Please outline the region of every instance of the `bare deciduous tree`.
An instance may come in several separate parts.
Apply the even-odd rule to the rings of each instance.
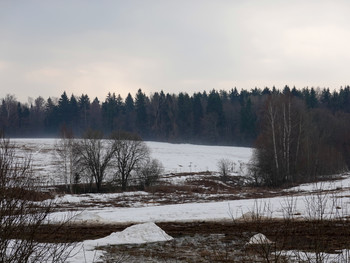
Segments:
[[[113,146],[115,150],[114,153],[114,165],[116,170],[115,174],[117,178],[121,181],[122,190],[126,190],[131,173],[136,170],[137,166],[138,168],[142,162],[149,158],[149,150],[147,146],[138,135],[136,135],[125,133],[118,133],[113,135]]]
[[[102,141],[102,135],[97,132],[89,131],[83,139],[76,142],[75,148],[78,158],[78,165],[81,172],[89,175],[90,179],[95,182],[97,191],[101,190],[102,181],[106,181],[106,175],[112,175],[121,186],[122,190],[126,190],[133,174],[139,177],[134,180],[144,181],[143,184],[151,184],[158,177],[162,170],[162,166],[158,161],[150,159],[150,152],[147,146],[138,135],[122,132],[116,132],[108,139]]]
[[[94,131],[88,131],[85,135],[83,139],[78,142],[76,146],[76,150],[78,155],[78,161],[79,165],[90,177],[92,182],[94,181],[98,192],[100,191],[102,183],[106,175],[106,170],[108,169],[112,159],[115,152],[115,147],[114,143],[109,143],[107,140],[104,144],[103,138],[101,133]]]

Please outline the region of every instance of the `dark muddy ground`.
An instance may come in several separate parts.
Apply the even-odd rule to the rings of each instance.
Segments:
[[[103,262],[258,262],[262,260],[267,251],[293,250],[304,251],[335,253],[341,249],[350,248],[350,221],[301,221],[271,220],[230,222],[223,223],[217,222],[167,223],[156,224],[175,239],[171,241],[143,244],[111,246],[100,248],[107,252]],[[66,225],[56,229],[51,226],[42,227],[37,240],[43,242],[77,242],[89,239],[95,239],[104,237],[114,232],[123,230],[130,225]],[[253,247],[245,245],[255,233],[263,233],[274,243],[268,247]],[[277,254],[279,262],[284,262],[285,258]]]
[[[106,262],[112,262],[119,259],[123,262],[261,262],[288,262],[286,258],[279,253],[271,255],[269,252],[290,250],[305,251],[335,253],[338,249],[350,248],[350,222],[314,222],[295,221],[291,222],[278,220],[278,221],[215,223],[202,222],[192,223],[162,223],[157,225],[174,237],[173,241],[158,243],[154,243],[139,245],[132,245],[112,246],[105,248],[108,253],[104,260]],[[252,236],[257,233],[264,233],[273,243],[267,246],[247,246],[246,244]]]

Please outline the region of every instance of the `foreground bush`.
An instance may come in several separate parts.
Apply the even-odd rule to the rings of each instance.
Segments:
[[[41,227],[47,223],[48,216],[52,209],[52,203],[46,202],[39,206],[33,202],[39,196],[36,189],[30,159],[16,156],[15,146],[8,140],[2,137],[0,140],[0,262],[64,262],[69,255],[69,244],[62,244],[40,243],[35,241],[38,237]]]

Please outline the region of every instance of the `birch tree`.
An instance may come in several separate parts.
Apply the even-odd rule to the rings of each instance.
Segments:
[[[63,176],[64,183],[71,193],[73,193],[74,184],[77,182],[76,177],[78,177],[79,171],[78,159],[77,150],[77,143],[74,138],[73,134],[71,130],[63,129],[61,133],[61,139],[56,143],[55,147],[56,153],[60,160],[59,167],[60,167],[59,171]]]
[[[290,94],[279,94],[277,95],[271,95],[268,99],[266,103],[264,122],[261,133],[257,141],[255,156],[255,162],[259,172],[261,175],[265,184],[276,186],[288,182],[292,182],[298,174],[300,163],[298,157],[300,150],[300,146],[302,142],[304,133],[303,115],[304,113],[303,107],[299,105],[295,98],[291,97]]]

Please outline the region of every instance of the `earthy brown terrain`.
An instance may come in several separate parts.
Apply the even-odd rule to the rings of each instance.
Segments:
[[[350,220],[321,220],[317,221],[296,219],[295,220],[264,218],[257,217],[223,222],[184,222],[156,223],[159,227],[175,239],[171,241],[143,244],[110,246],[101,248],[107,252],[103,262],[291,262],[278,251],[294,250],[301,254],[305,251],[317,253],[325,252],[330,253],[337,253],[342,249],[350,248]],[[192,179],[188,180],[186,185],[173,185],[166,183],[146,189],[152,195],[144,196],[133,195],[119,199],[108,200],[96,205],[117,207],[121,206],[125,207],[132,206],[135,202],[154,203],[158,205],[194,202],[202,202],[218,200],[231,200],[277,196],[282,194],[283,189],[266,189],[240,185],[233,181],[223,184],[209,173],[201,182]],[[47,225],[41,228],[36,239],[41,242],[80,242],[85,240],[102,238],[114,232],[123,230],[130,225],[102,224],[68,224],[59,227]],[[251,246],[245,245],[253,235],[261,232],[274,242],[267,247],[261,246]],[[61,204],[56,207],[57,210],[70,210],[87,208],[90,204],[82,204],[72,208],[69,204]],[[293,262],[309,262],[298,260]]]

